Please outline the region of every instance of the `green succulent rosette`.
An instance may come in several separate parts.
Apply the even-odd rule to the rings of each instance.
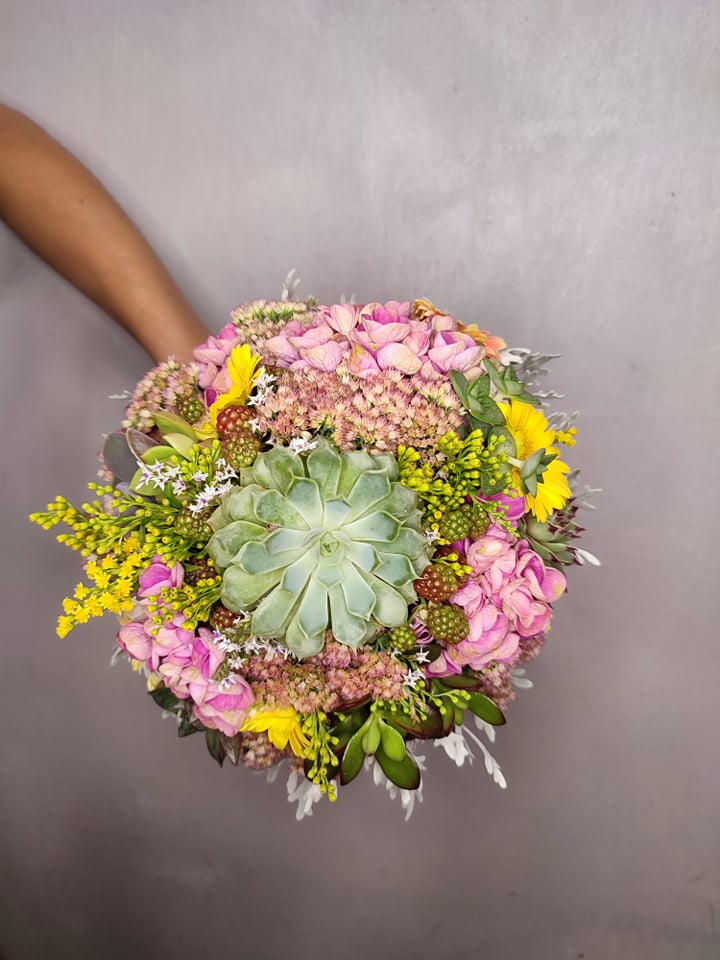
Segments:
[[[279,639],[299,657],[315,656],[323,647],[328,629],[339,642],[355,647],[372,639],[380,630],[401,625],[407,621],[408,606],[417,600],[413,582],[429,562],[428,543],[420,531],[421,515],[414,492],[398,483],[398,464],[391,455],[374,456],[362,451],[341,452],[321,438],[310,453],[301,453],[279,446],[259,455],[252,467],[241,471],[240,485],[227,494],[209,522],[214,532],[207,549],[223,576],[221,600],[230,611],[251,613],[250,628],[252,635]]]

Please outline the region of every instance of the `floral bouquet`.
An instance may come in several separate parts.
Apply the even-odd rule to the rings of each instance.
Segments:
[[[63,496],[31,518],[47,529],[64,522],[70,530],[57,538],[86,557],[87,583],[79,583],[58,621],[59,635],[109,610],[120,617],[116,652],[146,676],[149,693],[163,710],[177,719],[180,737],[202,731],[213,758],[276,773],[281,762],[289,765],[288,794],[302,816],[323,793],[332,799],[366,767],[412,812],[424,764],[417,745],[431,740],[460,765],[479,746],[487,768],[501,787],[506,781],[481,736],[492,741],[516,686],[530,686],[521,666],[539,653],[550,626],[553,604],[565,590],[564,566],[596,559],[573,544],[581,531],[575,515],[592,490],[576,491],[559,446],[575,444],[574,414],[546,417],[540,406],[556,394],[531,391],[549,356],[508,349],[501,338],[461,323],[426,301],[331,305],[287,299],[240,306],[220,333],[197,348],[192,365],[169,360],[153,369],[134,390],[121,429],[106,437],[100,483],[90,483],[96,499],[76,510]]]

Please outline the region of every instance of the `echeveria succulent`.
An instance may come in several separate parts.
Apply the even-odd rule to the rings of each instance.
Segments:
[[[241,485],[228,493],[210,521],[214,532],[207,549],[223,575],[222,603],[234,612],[252,611],[250,629],[255,636],[280,638],[299,657],[313,656],[322,649],[328,629],[338,641],[355,647],[371,639],[380,629],[396,627],[407,620],[408,605],[418,599],[412,583],[428,563],[427,541],[419,531],[421,516],[414,492],[397,482],[398,465],[391,455],[373,456],[362,451],[340,452],[322,439],[310,453],[301,454],[280,446],[259,455],[251,468],[241,471]]]

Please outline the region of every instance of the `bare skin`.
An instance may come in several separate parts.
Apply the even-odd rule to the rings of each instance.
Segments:
[[[208,331],[147,241],[98,180],[73,156],[28,117],[0,103],[0,218],[38,255],[124,327],[143,345],[157,362],[172,354],[184,362],[192,359],[192,348],[208,337]]]

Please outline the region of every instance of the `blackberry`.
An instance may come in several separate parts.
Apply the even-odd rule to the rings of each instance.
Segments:
[[[471,506],[468,504],[465,504],[454,510],[447,511],[442,518],[438,526],[438,533],[442,538],[451,542],[459,541],[467,537],[471,524]]]
[[[199,421],[206,412],[206,407],[200,395],[195,392],[184,397],[178,402],[177,407],[179,415],[189,423],[193,424]]]
[[[209,558],[200,558],[194,567],[187,565],[185,567],[185,579],[192,584],[197,584],[200,580],[212,578],[218,576],[218,570]]]
[[[428,611],[427,620],[428,629],[436,639],[451,644],[458,643],[466,637],[469,631],[469,626],[464,610],[455,604],[443,604]]]
[[[393,647],[402,652],[408,652],[415,647],[417,640],[416,634],[412,628],[408,624],[397,627],[390,631],[389,637]]]
[[[221,632],[227,631],[232,629],[239,614],[234,613],[221,604],[217,604],[211,612],[209,620],[212,627]]]
[[[213,532],[206,519],[202,514],[193,514],[189,509],[185,508],[178,512],[174,522],[174,528],[177,534],[182,537],[189,540],[198,540],[209,539]]]
[[[230,405],[225,407],[218,413],[216,422],[218,435],[221,439],[232,437],[239,433],[251,432],[248,427],[248,422],[256,417],[256,411],[249,407],[242,405]]]
[[[484,535],[487,531],[490,525],[490,515],[477,504],[472,505],[470,517],[470,524],[467,535],[476,539]]]
[[[222,449],[224,458],[231,467],[236,470],[249,467],[254,463],[261,446],[261,439],[248,431],[236,433],[221,442]]]
[[[435,603],[439,603],[449,598],[457,589],[459,584],[457,576],[446,564],[432,564],[425,569],[420,578],[414,581],[414,585],[418,595]]]

